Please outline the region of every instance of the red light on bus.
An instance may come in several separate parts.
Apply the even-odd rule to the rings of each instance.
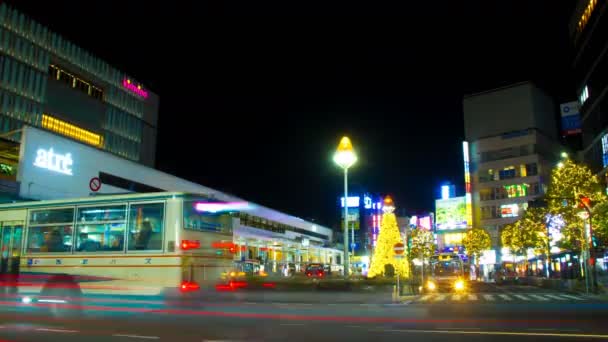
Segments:
[[[198,283],[189,281],[183,281],[181,284],[180,289],[182,292],[195,291],[200,289],[200,285]]]
[[[196,240],[197,241],[187,240],[182,240],[181,247],[184,250],[195,249],[200,248],[200,241]]]

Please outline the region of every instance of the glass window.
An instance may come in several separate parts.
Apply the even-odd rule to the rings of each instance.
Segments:
[[[53,209],[35,210],[30,212],[30,217],[28,231],[27,251],[33,253],[45,253],[70,252],[72,247],[73,231],[73,218],[74,208],[63,208],[59,209]]]
[[[531,164],[526,164],[526,169],[528,177],[529,176],[533,176],[538,174],[538,170],[537,165],[536,163],[529,163]]]
[[[139,250],[161,250],[164,224],[164,203],[146,203],[144,204],[131,204],[129,210],[128,251]]]
[[[184,206],[183,210],[184,216],[184,229],[202,231],[225,232],[231,232],[230,228],[231,216],[229,210],[229,205],[226,205],[225,211],[219,212],[201,211],[196,209],[197,203],[200,203],[204,201],[184,201]],[[243,225],[250,225],[252,222],[248,222],[247,218],[243,218]],[[216,203],[215,204],[220,205],[220,203]]]
[[[78,208],[77,220],[76,251],[86,252],[107,251],[124,251],[124,236],[126,224],[126,205],[115,205],[117,206],[91,207]]]

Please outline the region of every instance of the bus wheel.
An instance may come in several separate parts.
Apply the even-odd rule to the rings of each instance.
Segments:
[[[80,315],[82,311],[81,307],[82,303],[82,292],[79,284],[73,276],[64,274],[58,274],[50,277],[45,283],[41,291],[38,302],[44,305],[53,316],[66,316],[71,314]]]

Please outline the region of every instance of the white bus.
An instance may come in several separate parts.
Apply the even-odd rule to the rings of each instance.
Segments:
[[[233,240],[232,230],[234,217],[229,204],[223,204],[226,209],[212,212],[197,209],[202,204],[223,205],[199,195],[164,192],[157,193],[99,196],[78,199],[37,201],[0,205],[0,275],[4,291],[27,300],[43,296],[78,296],[83,294],[134,295],[153,295],[176,294],[198,290],[201,286],[214,283],[233,266],[234,256],[229,247]]]

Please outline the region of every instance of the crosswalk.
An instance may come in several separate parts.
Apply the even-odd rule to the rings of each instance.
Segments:
[[[441,293],[437,294],[425,294],[412,301],[414,303],[444,303],[451,302],[455,303],[472,302],[486,302],[491,303],[502,302],[509,303],[522,302],[526,303],[535,302],[564,302],[568,301],[572,302],[593,300],[592,298],[584,295],[557,294],[553,293],[488,293],[466,294],[450,294]]]

